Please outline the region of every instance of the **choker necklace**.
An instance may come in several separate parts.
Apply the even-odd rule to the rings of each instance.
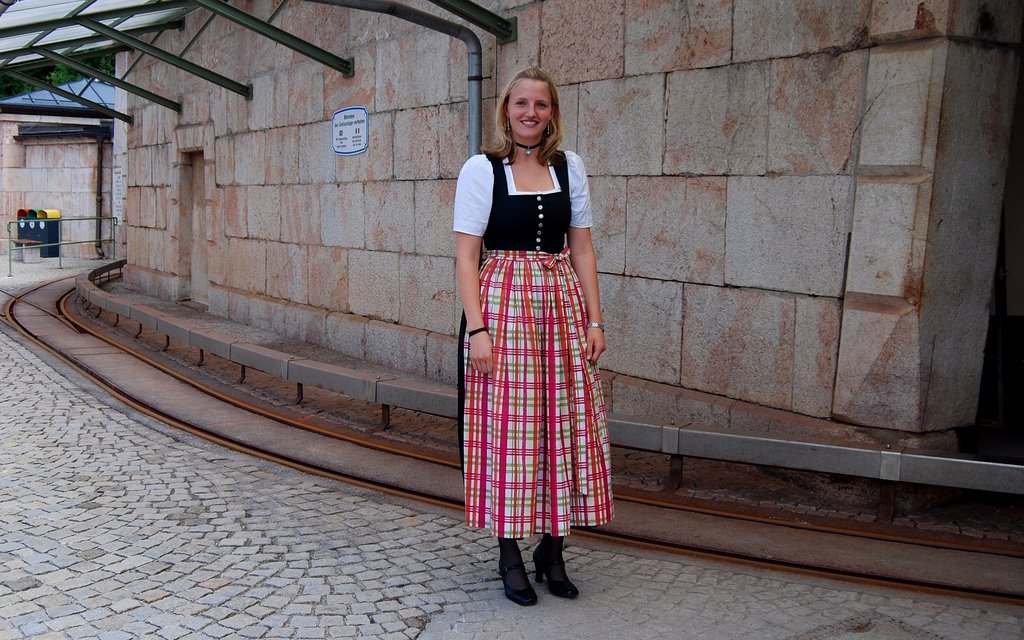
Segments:
[[[526,155],[531,155],[533,150],[539,147],[543,144],[543,141],[531,146],[529,146],[522,144],[515,140],[515,145],[525,150]]]

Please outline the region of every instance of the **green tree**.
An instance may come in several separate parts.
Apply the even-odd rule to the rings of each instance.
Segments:
[[[90,76],[61,64],[56,65],[25,70],[24,74],[38,79],[52,86],[58,86]],[[5,75],[0,75],[0,99],[16,96],[38,90],[40,88]],[[115,71],[114,57],[111,53],[87,59],[80,59],[83,64],[113,76]]]

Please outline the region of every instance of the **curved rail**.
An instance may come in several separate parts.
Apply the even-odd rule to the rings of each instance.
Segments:
[[[412,449],[351,433],[342,433],[317,427],[267,407],[227,395],[171,370],[162,364],[105,336],[94,327],[87,326],[68,312],[68,302],[74,291],[64,292],[55,308],[49,309],[25,300],[27,296],[45,284],[10,297],[2,310],[6,321],[34,343],[58,357],[133,409],[167,424],[228,448],[310,473],[369,489],[454,509],[462,507],[460,502],[423,491],[417,491],[384,482],[370,480],[301,461],[277,452],[256,448],[180,420],[117,388],[42,341],[17,316],[16,304],[27,304],[56,318],[77,331],[89,333],[120,349],[127,349],[134,356],[192,386],[234,405],[283,423],[399,456],[414,457],[435,464],[458,466],[451,460],[423,454]],[[601,530],[580,531],[587,536],[683,553],[693,556],[724,559],[749,565],[850,580],[862,583],[895,586],[1017,604],[1024,602],[1024,595],[945,586],[932,583],[837,569],[825,569],[791,561],[761,558],[747,553],[725,552],[694,545]],[[933,540],[920,535],[886,534],[741,514],[724,510],[689,506],[656,498],[618,493],[621,500],[664,508],[681,509],[718,517],[762,521],[785,528],[805,529],[862,537],[870,537],[893,542],[1006,556],[1024,555],[1024,551],[996,547],[980,543],[975,544]]]

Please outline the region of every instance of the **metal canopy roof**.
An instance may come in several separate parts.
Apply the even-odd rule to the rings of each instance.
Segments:
[[[129,49],[151,56],[246,97],[251,97],[252,88],[184,59],[181,52],[169,52],[156,47],[151,36],[165,30],[182,28],[184,15],[198,9],[210,13],[210,20],[221,16],[350,76],[354,72],[352,58],[341,58],[270,24],[287,0],[281,0],[269,20],[262,20],[230,5],[224,0],[0,0],[0,72],[84,105],[109,116],[131,123],[132,117],[91,101],[82,96],[56,88],[25,74],[25,70],[60,63],[178,112],[182,107],[175,101],[94,69],[82,63],[81,59],[111,52]],[[515,21],[506,20],[468,0],[430,0],[435,4],[496,35],[504,41],[515,38]],[[370,4],[398,4],[384,2]]]

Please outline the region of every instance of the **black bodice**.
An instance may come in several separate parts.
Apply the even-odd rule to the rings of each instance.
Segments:
[[[488,156],[494,175],[494,184],[491,210],[487,227],[484,234],[484,245],[491,250],[521,250],[560,253],[565,245],[565,236],[571,220],[571,205],[569,192],[568,165],[567,160],[553,166],[561,191],[544,194],[509,195],[503,160]]]

